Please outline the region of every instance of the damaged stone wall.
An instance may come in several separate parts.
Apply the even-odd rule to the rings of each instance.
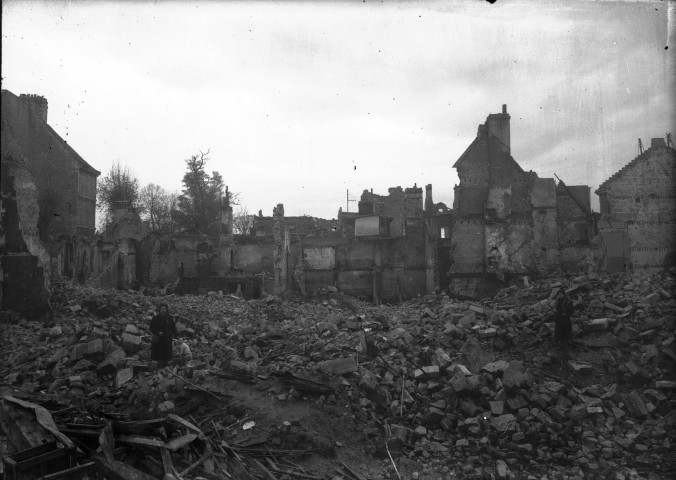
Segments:
[[[40,239],[38,228],[39,213],[38,198],[38,191],[29,167],[19,147],[7,133],[5,120],[2,121],[1,185],[0,210],[2,214],[0,225],[0,303],[2,309],[13,309],[30,318],[38,316],[50,310],[49,304],[51,272],[50,256]]]
[[[676,261],[676,202],[674,193],[676,161],[676,151],[666,145],[662,138],[652,139],[651,147],[636,158],[602,184],[596,192],[600,197],[602,208],[602,221],[620,221],[626,223],[630,246],[628,262],[635,267],[660,267],[666,265],[673,265]]]

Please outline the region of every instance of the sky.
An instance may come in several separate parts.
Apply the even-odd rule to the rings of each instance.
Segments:
[[[105,174],[116,161],[129,167],[143,185],[152,182],[172,191],[181,189],[186,157],[209,150],[207,169],[219,171],[246,210],[271,216],[274,205],[284,204],[285,214],[335,218],[339,208],[356,212],[359,195],[366,189],[385,195],[389,187],[433,184],[433,200],[451,206],[458,177],[452,166],[476,136],[478,126],[505,104],[511,116],[511,154],[522,167],[544,177],[558,176],[568,184],[592,186],[592,205],[599,205],[593,189],[638,155],[638,138],[648,148],[651,139],[675,130],[674,2],[548,1],[484,1],[314,2],[85,2],[79,1],[2,1],[2,89],[43,95],[49,102],[48,123],[91,165]]]

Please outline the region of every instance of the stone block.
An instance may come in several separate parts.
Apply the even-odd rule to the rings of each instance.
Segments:
[[[625,407],[629,414],[637,418],[643,418],[647,416],[648,412],[644,400],[635,392],[631,392],[625,396],[624,401]]]
[[[347,373],[351,373],[357,371],[357,366],[355,358],[352,356],[348,357],[328,360],[319,363],[317,367],[328,373],[338,375],[342,375]]]
[[[429,407],[428,410],[428,422],[431,424],[435,424],[441,421],[445,416],[445,415],[444,411],[434,407]]]
[[[126,358],[126,354],[124,350],[120,348],[118,348],[109,353],[103,361],[98,364],[97,368],[97,372],[101,375],[111,374],[115,372],[122,364]]]
[[[425,366],[421,368],[414,371],[414,378],[419,380],[429,378],[434,378],[438,377],[440,372],[438,365],[432,365],[430,366]]]
[[[128,333],[134,335],[141,335],[141,331],[140,330],[136,325],[132,324],[127,324],[126,328],[125,329],[125,333]]]
[[[589,329],[595,331],[600,331],[608,329],[610,323],[608,318],[598,318],[600,319],[595,319],[591,320],[588,324]]]
[[[133,368],[124,368],[116,372],[115,379],[115,387],[120,388],[134,377],[134,372]]]
[[[451,379],[449,382],[451,386],[456,393],[460,393],[466,391],[468,388],[468,384],[465,376],[462,372],[458,371]]]
[[[107,338],[109,336],[109,332],[107,330],[100,327],[94,327],[91,332],[89,336],[90,340]]]
[[[497,416],[502,415],[504,410],[504,402],[502,401],[490,401],[490,405],[491,413],[492,415]]]
[[[122,336],[121,341],[123,347],[126,353],[132,355],[138,351],[141,347],[142,339],[141,337],[130,333],[125,332]]]
[[[505,371],[509,367],[509,363],[503,360],[497,360],[499,361],[489,363],[483,366],[481,369],[482,372],[487,372],[492,374],[501,373]]]
[[[488,338],[492,337],[497,336],[497,329],[492,327],[488,328],[479,330],[478,335],[479,333],[479,337],[484,338]]]
[[[492,417],[490,426],[500,432],[514,431],[516,427],[516,419],[514,415],[510,414],[506,414],[494,417]]]

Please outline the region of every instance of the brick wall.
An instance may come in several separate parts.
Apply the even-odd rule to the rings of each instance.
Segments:
[[[603,184],[598,193],[603,196],[609,208],[604,214],[602,220],[609,217],[627,222],[631,253],[630,256],[633,266],[661,266],[668,257],[673,256],[676,249],[676,203],[674,189],[676,162],[676,150],[664,146],[650,148]]]
[[[454,273],[475,273],[484,271],[485,239],[485,229],[482,221],[476,220],[465,220],[459,219],[454,222],[452,230],[452,240],[454,245],[453,256],[453,261],[451,269]]]

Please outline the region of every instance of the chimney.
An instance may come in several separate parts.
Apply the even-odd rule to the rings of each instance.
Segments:
[[[48,103],[47,99],[39,95],[33,94],[21,94],[19,98],[28,103],[30,109],[32,114],[47,124]]]
[[[664,139],[662,138],[652,138],[651,141],[651,148],[667,147]]]
[[[507,112],[507,105],[503,103],[502,109],[502,113],[498,114],[490,114],[487,119],[487,123],[488,133],[493,135],[499,139],[506,147],[508,155],[511,151],[510,138],[510,116]]]
[[[434,204],[432,194],[432,184],[428,184],[425,188],[426,189],[425,206],[425,211],[429,213],[433,213],[434,208]]]

